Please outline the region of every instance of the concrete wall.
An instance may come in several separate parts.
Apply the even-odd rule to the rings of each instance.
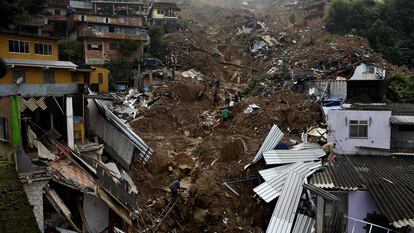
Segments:
[[[379,78],[376,76],[385,77],[385,70],[375,65],[369,64],[361,64],[356,68],[352,77],[351,76],[351,80],[375,80]],[[374,72],[372,73],[369,72],[370,67],[374,69]]]
[[[305,88],[307,92],[310,88],[317,88],[322,94],[327,84],[328,86],[328,97],[338,97],[344,100],[346,100],[347,96],[347,81],[343,80],[333,80],[329,81],[309,81],[305,82]]]
[[[33,211],[38,225],[41,232],[44,232],[44,224],[43,203],[43,189],[49,181],[34,181],[31,183],[27,183],[23,184],[23,187],[25,191],[29,201],[30,205],[33,206]]]
[[[384,150],[389,150],[391,143],[391,127],[389,121],[391,115],[391,111],[367,111],[345,110],[331,110],[328,114],[328,126],[329,132],[328,137],[328,141],[337,143],[336,153],[355,154],[385,154]],[[349,122],[352,120],[363,120],[368,121],[368,138],[364,139],[353,139],[349,138]],[[378,151],[362,149],[358,147],[365,147],[382,149]]]
[[[393,149],[413,149],[414,147],[414,130],[412,131],[401,131],[400,128],[408,127],[406,126],[392,126],[391,135],[391,145]]]
[[[359,192],[349,192],[348,197],[348,216],[356,219],[363,220],[367,219],[367,214],[375,212],[380,213],[377,206],[375,202],[369,193],[364,191]],[[364,233],[368,232],[364,228],[365,225],[360,223],[355,223],[355,229],[354,233]],[[348,220],[348,233],[352,233],[352,229],[355,221]]]
[[[16,67],[16,69],[23,70],[25,71],[25,83],[28,84],[43,84],[44,72],[43,68],[37,67]],[[64,84],[71,83],[71,79],[72,75],[70,70],[66,69],[49,69],[54,71],[55,73],[55,83],[60,84]],[[9,69],[7,73],[4,77],[0,79],[0,84],[13,84],[13,69]]]

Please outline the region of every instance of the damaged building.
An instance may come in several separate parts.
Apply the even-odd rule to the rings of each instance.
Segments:
[[[83,94],[85,86],[92,89],[95,73],[97,80],[97,89],[107,89],[109,79],[101,77],[103,70],[81,68],[70,62],[58,60],[57,40],[53,39],[7,32],[3,32],[0,36],[2,49],[1,54],[8,69],[6,76],[0,78],[0,145],[3,156],[15,163],[17,172],[33,211],[38,228],[42,232],[132,232],[140,214],[136,198],[137,188],[128,173],[130,164],[134,158],[146,162],[153,152],[136,134],[129,136],[130,130],[117,117],[107,118],[103,108],[93,117],[101,116],[100,124],[107,120],[107,128],[112,127],[110,133],[115,134],[117,138],[103,136],[103,140],[90,140],[96,134],[101,137],[97,128],[90,127],[90,122],[94,119],[87,116],[87,99],[93,98],[94,92],[88,98]],[[131,150],[126,154],[116,149],[123,145],[132,145],[126,148]],[[122,136],[124,141],[122,145],[117,145],[112,141]]]

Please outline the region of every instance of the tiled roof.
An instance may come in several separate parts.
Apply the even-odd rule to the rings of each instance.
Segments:
[[[404,103],[393,103],[389,104],[383,103],[352,103],[354,104],[344,105],[343,108],[349,110],[357,110],[378,111],[392,111],[392,115],[414,115],[414,104]]]
[[[392,225],[398,228],[406,226],[414,227],[414,157],[410,156],[394,156],[390,157],[380,156],[348,156],[348,158],[342,156],[338,156],[338,161],[332,165],[328,165],[326,170],[315,174],[311,179],[311,183],[318,187],[327,188],[349,190],[361,188],[366,188],[374,199],[379,209],[388,219]]]

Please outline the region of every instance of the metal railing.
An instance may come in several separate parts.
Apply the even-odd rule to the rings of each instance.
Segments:
[[[353,221],[352,228],[352,229],[351,233],[353,233],[355,232],[355,228],[357,223],[360,224],[365,224],[367,228],[368,227],[369,231],[367,232],[371,233],[373,229],[377,228],[381,229],[385,231],[387,231],[387,233],[398,233],[393,230],[376,224],[372,223],[357,219],[348,216],[344,216],[345,219],[349,219],[349,220]],[[350,227],[350,225],[347,226]]]

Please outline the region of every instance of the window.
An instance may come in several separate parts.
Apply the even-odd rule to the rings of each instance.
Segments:
[[[102,49],[102,45],[88,44],[87,47],[88,50],[101,51]]]
[[[52,55],[53,51],[52,53],[52,45],[50,44],[36,43],[34,44],[35,50],[35,54],[40,55]]]
[[[99,84],[103,84],[103,74],[102,73],[98,73],[98,80]]]
[[[8,134],[7,123],[7,119],[5,118],[0,117],[0,140],[7,141],[8,139]]]
[[[29,43],[28,41],[10,40],[9,41],[9,52],[20,53],[29,53]]]
[[[100,21],[100,17],[98,16],[96,16],[96,22],[99,23]]]
[[[113,26],[109,26],[109,32],[113,33],[115,31],[115,27]]]
[[[26,82],[25,71],[26,70],[16,69],[14,70],[13,71],[13,82],[16,83],[21,84],[19,83],[24,83]]]
[[[114,42],[111,42],[109,45],[109,49],[112,50],[118,50],[119,46],[119,44]]]
[[[59,9],[55,9],[54,11],[54,15],[61,15],[61,11]]]
[[[87,21],[87,16],[83,15],[80,15],[79,18],[80,21]]]
[[[45,70],[43,73],[43,82],[46,84],[54,84],[55,82],[55,72],[52,70]]]
[[[72,72],[71,75],[71,79],[72,83],[78,83],[80,79],[79,78],[79,74],[76,72]]]
[[[375,72],[375,68],[373,67],[369,67],[368,69],[368,73],[374,73]]]
[[[368,121],[364,120],[360,121],[356,120],[351,120],[349,126],[350,127],[349,130],[350,138],[357,138],[355,139],[362,138],[367,138],[368,136]]]
[[[105,23],[109,24],[110,22],[110,18],[105,17]]]

